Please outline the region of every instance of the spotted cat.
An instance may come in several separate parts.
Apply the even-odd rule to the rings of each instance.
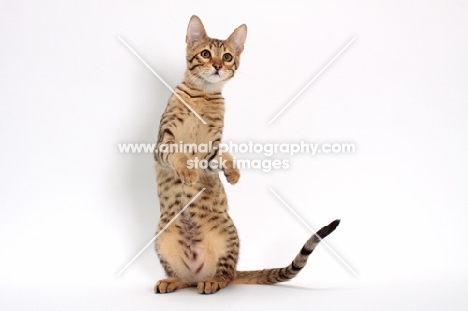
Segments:
[[[322,228],[307,241],[293,261],[287,267],[254,271],[236,271],[239,252],[239,240],[236,228],[228,213],[228,202],[219,173],[223,172],[229,184],[236,184],[240,177],[239,169],[235,167],[232,156],[226,152],[220,153],[218,148],[222,138],[225,109],[224,99],[221,93],[223,87],[234,75],[240,64],[240,56],[243,51],[247,33],[247,25],[241,25],[225,40],[213,39],[207,36],[201,20],[196,16],[192,16],[188,26],[186,39],[187,47],[186,61],[187,67],[183,82],[176,87],[161,118],[155,157],[160,205],[160,219],[157,231],[159,235],[155,243],[155,250],[168,277],[157,282],[154,287],[155,293],[168,293],[185,287],[196,286],[201,294],[210,294],[226,287],[230,283],[241,284],[270,284],[291,280],[305,265],[308,257],[320,241],[336,229],[339,223],[339,219]],[[192,150],[191,152],[181,152],[168,149],[165,153],[160,151],[162,146],[174,146],[182,144],[212,144],[213,148],[209,151]],[[203,159],[210,163],[225,163],[222,167],[197,168],[188,166],[189,161],[194,159]],[[191,200],[194,200],[180,215],[176,217]]]

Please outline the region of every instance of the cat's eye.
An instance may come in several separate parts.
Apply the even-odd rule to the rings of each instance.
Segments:
[[[208,50],[204,50],[201,52],[201,56],[205,58],[210,58],[211,56],[211,54]]]
[[[232,59],[233,58],[231,54],[227,53],[226,52],[223,56],[223,60],[227,62],[230,62]]]

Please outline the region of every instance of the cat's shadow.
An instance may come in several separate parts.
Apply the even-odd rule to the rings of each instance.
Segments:
[[[153,154],[149,152],[142,153],[130,153],[121,155],[124,159],[120,162],[124,165],[121,177],[123,182],[122,187],[125,191],[118,196],[125,199],[126,203],[121,212],[126,218],[125,223],[126,241],[125,250],[128,262],[154,237],[160,214],[159,201],[157,194],[157,185]],[[122,125],[127,137],[131,140],[121,143],[136,143],[153,144],[157,141],[160,118],[166,108],[167,102],[172,93],[167,87],[142,64],[136,61],[134,66],[141,66],[141,70],[135,70],[131,75],[138,86],[135,90],[137,101],[128,105],[132,105],[132,114]],[[145,275],[153,275],[158,274],[158,269],[161,269],[153,247],[151,244],[127,269],[131,269]],[[170,61],[164,61],[152,62],[148,60],[149,65],[170,85],[179,78],[183,76],[183,70],[174,70]]]
[[[274,284],[273,286],[277,287],[293,289],[297,290],[316,291],[330,291],[345,290],[349,290],[352,288],[350,287],[345,287],[341,286],[335,287],[324,287],[326,286],[318,287],[300,286],[291,284],[277,283],[279,284]]]

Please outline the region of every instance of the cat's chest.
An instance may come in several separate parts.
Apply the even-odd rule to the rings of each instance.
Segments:
[[[201,113],[197,116],[191,113],[186,116],[186,119],[183,123],[180,129],[180,133],[182,134],[182,140],[187,141],[201,143],[221,139],[222,134],[224,125],[223,122],[223,116],[219,114],[207,113]]]
[[[179,137],[182,141],[186,142],[203,143],[221,138],[223,128],[222,125],[207,123],[212,120],[207,120],[205,121],[207,124],[202,123],[199,119],[192,116],[188,116],[184,123],[179,127],[178,131],[180,135]]]

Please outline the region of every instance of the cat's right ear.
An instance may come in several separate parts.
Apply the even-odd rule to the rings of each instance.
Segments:
[[[207,36],[203,25],[199,17],[195,15],[194,14],[191,18],[187,29],[186,42],[189,47],[193,47],[196,44],[204,40],[206,36]]]

